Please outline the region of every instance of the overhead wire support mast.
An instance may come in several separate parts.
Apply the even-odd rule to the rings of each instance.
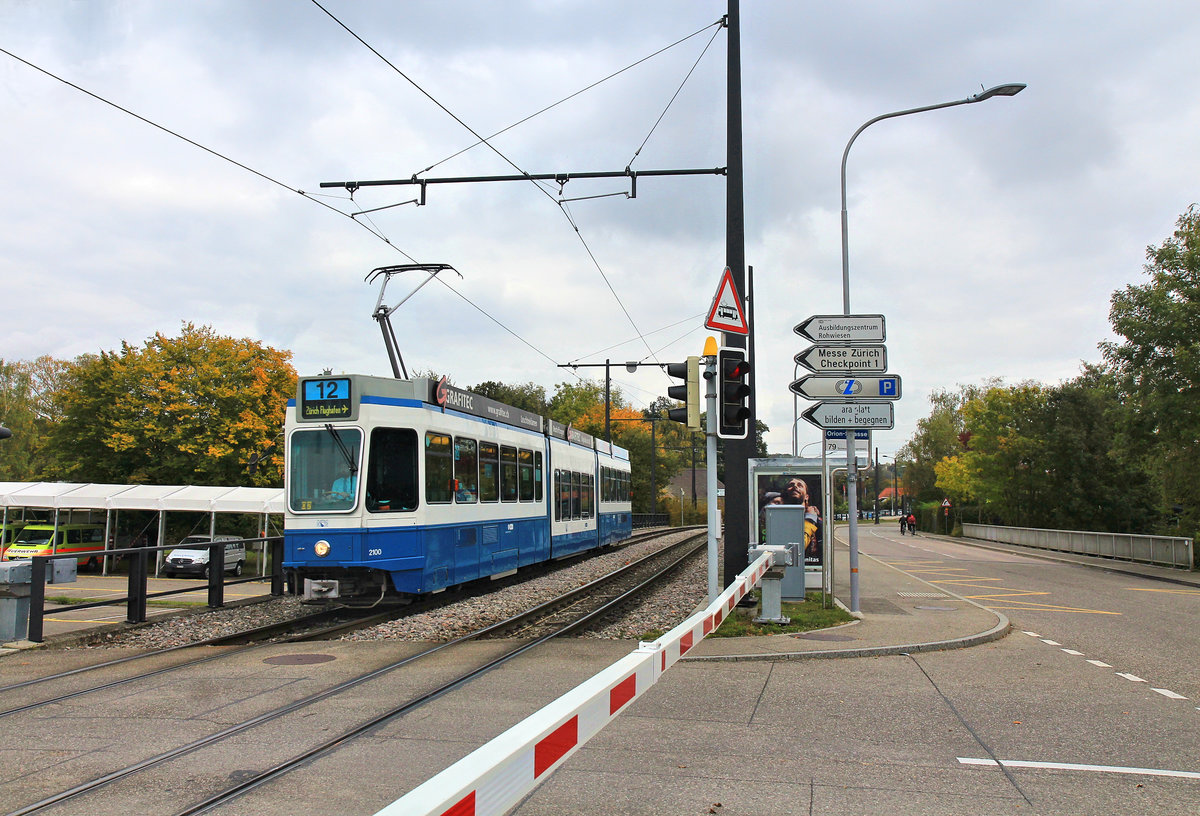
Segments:
[[[550,181],[563,185],[571,180],[617,178],[628,178],[631,182],[630,198],[636,198],[637,177],[654,177],[704,175],[727,175],[726,167],[670,170],[633,170],[628,167],[621,171],[601,171],[570,173],[510,174],[503,175],[430,178],[419,178],[415,175],[407,179],[399,179],[320,182],[320,188],[344,188],[352,194],[363,187],[417,185],[422,188],[418,204],[425,205],[426,185],[439,184],[480,183],[522,181]]]

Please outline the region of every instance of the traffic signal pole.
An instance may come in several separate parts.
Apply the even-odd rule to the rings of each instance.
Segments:
[[[706,426],[706,451],[707,457],[706,472],[707,510],[708,599],[709,605],[715,601],[719,592],[718,573],[719,569],[718,548],[718,541],[720,537],[720,516],[717,498],[717,429],[718,417],[717,394],[717,357],[714,342],[706,346],[705,368],[707,421]]]
[[[738,0],[728,0],[727,27],[727,98],[726,265],[730,270],[736,291],[746,294],[745,225],[744,199],[740,40],[740,9]],[[748,463],[756,448],[756,403],[754,393],[754,373],[750,372],[748,380],[751,390],[748,401],[750,433],[746,439],[723,439],[725,468],[725,496],[724,575],[730,579],[749,566],[748,554],[751,506]],[[749,338],[726,332],[723,346],[747,349]],[[751,333],[755,330],[752,323],[748,328]]]

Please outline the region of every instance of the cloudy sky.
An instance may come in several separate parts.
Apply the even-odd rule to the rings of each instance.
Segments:
[[[372,268],[415,261],[455,266],[402,305],[393,318],[407,366],[446,373],[460,386],[490,380],[553,385],[574,376],[559,364],[675,360],[701,351],[707,331],[701,326],[725,264],[725,189],[722,177],[641,178],[634,199],[625,180],[490,184],[428,186],[426,206],[410,204],[415,188],[320,189],[320,182],[530,173],[713,168],[725,165],[726,32],[714,26],[727,9],[714,0],[528,0],[499,3],[480,0],[215,0],[189,3],[0,0],[0,285],[0,359],[71,358],[178,331],[185,321],[292,351],[298,372],[391,373],[372,313],[379,291],[363,280]],[[808,346],[791,329],[807,315],[842,312],[839,169],[843,148],[858,126],[879,114],[965,98],[987,86],[1027,82],[1021,95],[880,122],[862,133],[849,155],[848,198],[852,312],[886,314],[890,369],[905,382],[894,431],[876,434],[878,449],[889,454],[909,438],[932,390],[994,377],[1058,382],[1100,356],[1111,292],[1144,279],[1145,248],[1168,237],[1179,214],[1200,198],[1199,14],[1190,2],[809,2],[753,0],[742,7],[746,256],[754,271],[759,412],[773,453],[792,449],[794,355]],[[638,408],[664,393],[669,381],[658,369],[617,367],[613,379]],[[477,135],[490,136],[628,67],[621,73],[471,150]],[[417,286],[421,273],[405,273],[388,286],[389,306]],[[819,432],[801,420],[800,445],[817,440]]]

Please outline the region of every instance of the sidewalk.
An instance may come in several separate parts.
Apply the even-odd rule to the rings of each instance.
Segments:
[[[1007,617],[866,554],[860,553],[860,607],[863,619],[847,625],[817,632],[740,638],[706,638],[683,660],[750,660],[854,657],[909,653],[967,647],[1003,638],[1011,628]],[[924,533],[919,534],[924,538],[1063,563],[1076,564],[1200,589],[1200,573],[1098,557],[1057,552],[1028,547]],[[842,602],[850,598],[848,552],[845,543],[839,540],[836,551],[834,595]]]
[[[683,660],[744,660],[858,657],[909,653],[974,646],[1004,637],[1011,627],[1007,617],[864,553],[860,553],[859,566],[861,619],[843,626],[814,632],[735,638],[704,638]],[[846,603],[850,597],[848,550],[841,541],[836,549],[834,596]]]

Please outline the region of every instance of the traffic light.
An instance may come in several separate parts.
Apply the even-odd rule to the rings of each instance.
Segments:
[[[717,363],[718,389],[718,423],[717,436],[726,439],[745,439],[749,431],[749,419],[751,412],[749,401],[752,389],[748,381],[751,365],[746,359],[745,349],[723,347],[718,350]]]
[[[667,363],[666,370],[668,376],[683,380],[685,384],[668,386],[668,397],[684,403],[685,407],[668,409],[668,418],[686,425],[690,431],[700,431],[699,356],[689,356],[684,363]]]

